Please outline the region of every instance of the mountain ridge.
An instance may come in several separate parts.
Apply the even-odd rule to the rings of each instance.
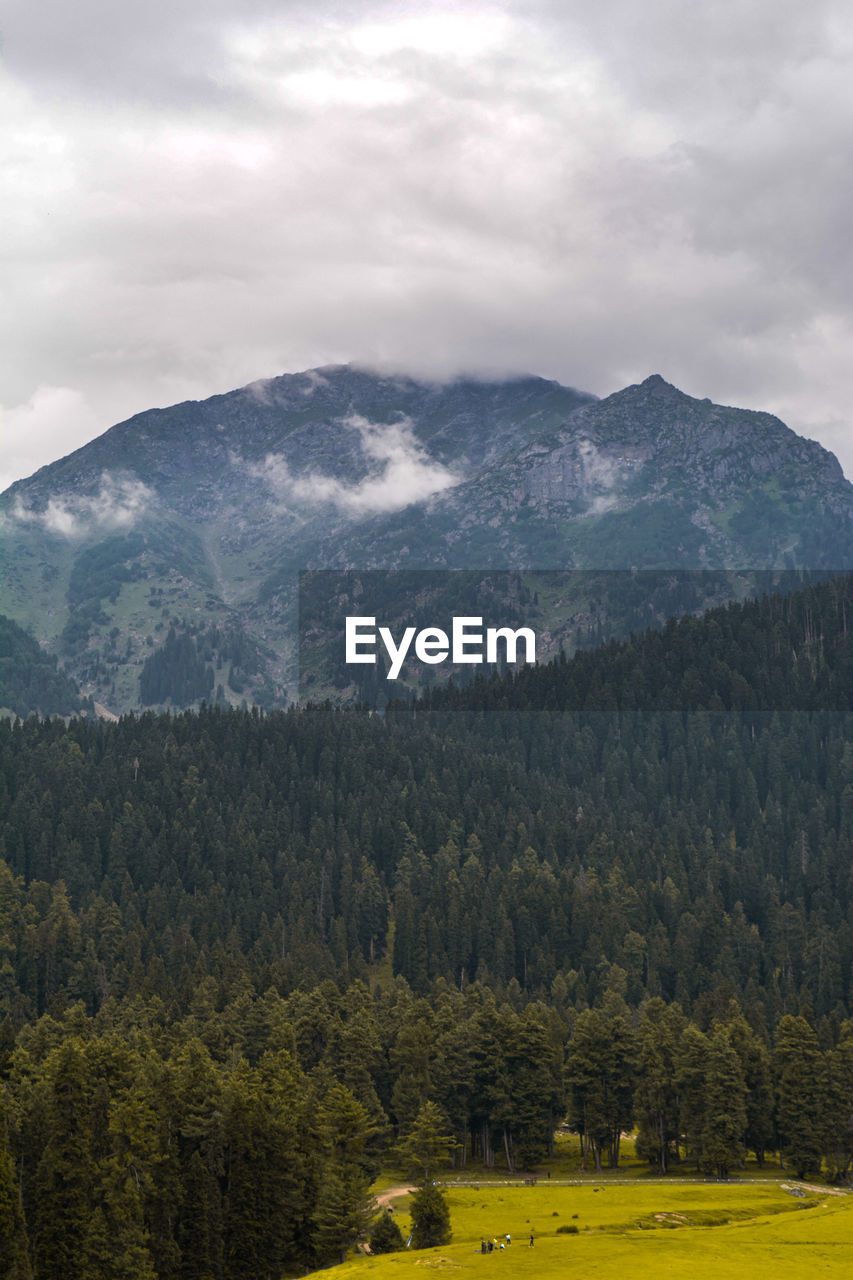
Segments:
[[[774,416],[687,397],[658,373],[602,399],[533,375],[498,381],[468,378],[440,384],[340,364],[264,380],[210,398],[142,412],[0,494],[4,552],[4,608],[64,662],[85,693],[120,711],[138,706],[141,669],[164,645],[169,629],[199,637],[223,701],[283,705],[294,693],[296,578],[300,569],[590,569],[845,568],[853,564],[853,490],[832,453],[798,436]],[[243,666],[222,654],[240,652]]]

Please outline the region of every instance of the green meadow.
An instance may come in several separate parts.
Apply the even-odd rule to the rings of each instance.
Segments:
[[[341,1279],[366,1275],[382,1280],[440,1271],[492,1280],[496,1273],[547,1280],[576,1272],[596,1276],[596,1280],[642,1280],[649,1278],[688,1276],[693,1280],[742,1280],[745,1274],[773,1276],[773,1280],[809,1276],[853,1275],[853,1196],[815,1187],[799,1197],[784,1189],[798,1184],[780,1182],[700,1183],[660,1181],[617,1183],[603,1177],[601,1181],[572,1184],[449,1186],[447,1192],[453,1231],[451,1243],[441,1248],[371,1257],[359,1255],[333,1270]],[[513,1239],[510,1247],[485,1255],[478,1251],[482,1238],[503,1238],[508,1231]],[[406,1235],[408,1195],[394,1200],[396,1218]]]

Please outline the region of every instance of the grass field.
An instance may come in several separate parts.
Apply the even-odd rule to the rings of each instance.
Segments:
[[[372,1280],[388,1280],[438,1271],[493,1280],[497,1271],[516,1277],[556,1278],[575,1273],[594,1274],[597,1280],[627,1280],[684,1276],[694,1280],[743,1280],[748,1275],[767,1275],[777,1279],[853,1275],[853,1197],[814,1187],[799,1198],[786,1189],[798,1184],[784,1181],[715,1183],[611,1181],[606,1177],[579,1185],[548,1183],[527,1187],[488,1182],[478,1186],[447,1188],[453,1234],[450,1244],[441,1248],[372,1257],[361,1256],[331,1270],[336,1277],[371,1276]],[[481,1238],[504,1237],[510,1231],[512,1246],[484,1256],[479,1250]],[[396,1215],[405,1234],[408,1223],[406,1195],[395,1202]],[[560,1227],[577,1227],[577,1234],[559,1233]]]

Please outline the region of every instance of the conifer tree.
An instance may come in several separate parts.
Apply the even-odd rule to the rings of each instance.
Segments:
[[[0,1280],[31,1280],[31,1272],[27,1236],[13,1153],[10,1147],[6,1118],[4,1090],[0,1085]]]
[[[72,1037],[54,1051],[49,1060],[45,1123],[46,1143],[37,1164],[31,1198],[27,1208],[28,1218],[32,1225],[32,1241],[36,1274],[48,1276],[81,1275],[85,1273],[87,1239],[92,1209],[91,1195],[95,1180],[95,1168],[91,1157],[88,1108],[91,1085],[84,1060],[81,1041]]]
[[[679,1132],[678,1097],[676,1083],[676,1061],[679,1038],[686,1022],[679,1005],[666,1006],[661,997],[655,997],[646,1006],[638,1034],[637,1085],[635,1096],[635,1113],[638,1126],[637,1151],[660,1173],[667,1173],[674,1148],[676,1155]]]
[[[451,1237],[450,1215],[444,1193],[431,1181],[421,1186],[413,1195],[411,1205],[412,1231],[412,1246],[416,1249],[430,1248],[448,1243]]]
[[[367,1233],[374,1211],[374,1200],[370,1193],[368,1142],[373,1132],[373,1126],[365,1109],[345,1086],[321,1076],[315,1083],[318,1110],[314,1119],[318,1143],[316,1158],[321,1162],[313,1220],[315,1246],[319,1261],[329,1261],[336,1256],[344,1262],[348,1249]]]
[[[634,1048],[632,1036],[624,1018],[619,1013],[609,1017],[597,1010],[585,1010],[577,1018],[569,1045],[566,1072],[569,1095],[569,1124],[581,1137],[583,1158],[592,1151],[596,1171],[602,1171],[602,1153],[607,1152],[610,1168],[618,1165],[620,1134],[631,1127],[633,1113],[634,1069]]]
[[[770,1054],[765,1043],[758,1037],[749,1025],[734,1003],[730,1008],[725,1024],[729,1040],[738,1055],[746,1089],[746,1124],[744,1138],[747,1148],[754,1151],[759,1165],[763,1165],[765,1150],[772,1140],[774,1132],[773,1123],[775,1105]]]
[[[407,1170],[416,1173],[422,1183],[428,1182],[434,1175],[436,1170],[449,1162],[454,1143],[452,1135],[448,1132],[446,1119],[437,1105],[428,1099],[420,1108],[411,1127],[398,1144],[398,1153]]]
[[[179,1229],[180,1249],[180,1280],[213,1280],[215,1275],[211,1235],[210,1210],[210,1179],[199,1150],[195,1149],[189,1158],[182,1182],[182,1197]]]
[[[721,1179],[727,1178],[731,1167],[742,1164],[744,1157],[743,1139],[746,1127],[746,1088],[738,1056],[723,1027],[718,1026],[710,1038],[708,1056],[705,1069],[702,1124],[700,1139],[703,1165]]]
[[[819,1175],[825,1143],[825,1082],[823,1057],[814,1031],[805,1018],[786,1014],[778,1025],[774,1055],[776,1070],[778,1105],[778,1125],[783,1158],[791,1164],[800,1178]]]
[[[565,1107],[565,1097],[562,1085],[562,1062],[558,1047],[550,1035],[543,1006],[531,1004],[526,1007],[517,1019],[507,1020],[504,1042],[510,1089],[510,1119],[507,1126],[514,1154],[524,1168],[528,1168],[551,1153],[554,1129]],[[616,1061],[620,1056],[618,1046],[614,1046]]]
[[[374,1208],[374,1202],[370,1194],[368,1178],[351,1165],[342,1170],[330,1164],[324,1172],[319,1184],[315,1209],[313,1214],[315,1246],[319,1262],[330,1262],[335,1259],[345,1263],[348,1249],[367,1233]]]
[[[398,1251],[404,1247],[404,1240],[400,1229],[390,1210],[386,1207],[377,1219],[370,1231],[369,1242],[371,1253],[376,1254]]]
[[[853,1021],[847,1019],[841,1028],[838,1045],[829,1053],[827,1067],[827,1153],[830,1173],[836,1181],[849,1180],[853,1162]]]
[[[687,1157],[694,1160],[698,1171],[701,1166],[703,1149],[702,1143],[705,1115],[705,1078],[709,1047],[707,1038],[693,1023],[688,1023],[681,1035],[675,1061],[679,1108],[679,1126]]]

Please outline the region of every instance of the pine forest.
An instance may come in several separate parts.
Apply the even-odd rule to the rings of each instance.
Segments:
[[[205,706],[197,713],[0,721],[0,1276],[126,1280],[276,1280],[339,1260],[371,1228],[371,1184],[383,1167],[423,1175],[424,1150],[461,1168],[527,1171],[547,1164],[559,1126],[570,1130],[586,1170],[618,1167],[622,1133],[635,1129],[638,1152],[656,1174],[693,1169],[724,1179],[749,1158],[843,1183],[853,1175],[853,577],[844,577],[668,623],[665,628],[544,665],[374,708],[316,705],[271,712]]]

